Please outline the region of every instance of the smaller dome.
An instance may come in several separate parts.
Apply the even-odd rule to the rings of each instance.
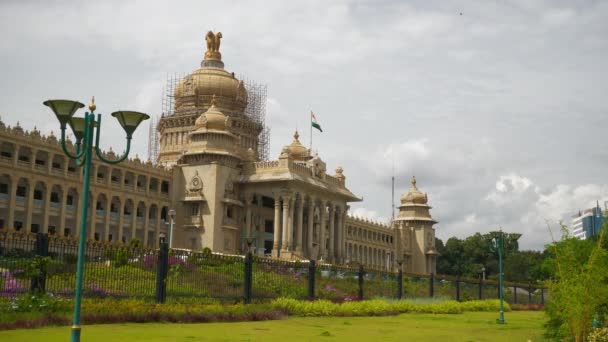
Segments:
[[[285,146],[286,151],[292,158],[302,160],[306,160],[309,156],[309,151],[304,145],[303,146],[299,140],[299,134],[296,129],[294,136],[294,139],[290,145]]]
[[[212,130],[226,130],[228,118],[216,107],[216,98],[213,94],[211,105],[208,110],[197,118],[195,122],[195,126],[197,129],[203,127]]]
[[[402,204],[427,204],[428,200],[427,195],[419,191],[416,186],[416,180],[414,175],[411,182],[411,187],[408,193],[403,194],[400,199]]]

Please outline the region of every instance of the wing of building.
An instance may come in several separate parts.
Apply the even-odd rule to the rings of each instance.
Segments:
[[[205,248],[224,253],[241,253],[251,246],[257,253],[290,260],[315,258],[334,263],[360,263],[370,267],[391,269],[402,262],[406,271],[433,274],[435,267],[434,230],[426,195],[418,191],[414,179],[411,190],[402,197],[399,216],[388,226],[348,216],[349,203],[362,200],[347,188],[344,170],[339,167],[332,173],[328,172],[325,161],[301,144],[297,130],[291,142],[284,147],[276,160],[260,160],[260,138],[263,128],[259,121],[246,114],[248,95],[244,82],[225,70],[219,50],[221,33],[207,33],[207,50],[199,68],[182,79],[174,89],[175,109],[157,122],[160,141],[157,166],[136,160],[112,166],[95,163],[91,195],[94,208],[88,234],[91,239],[127,242],[135,238],[147,245],[156,245],[160,233],[172,234],[167,229],[169,207],[175,211],[171,247],[198,250]],[[2,143],[0,193],[0,223],[6,228],[74,235],[82,172],[65,160],[55,137],[28,138],[33,134],[2,126],[0,132]]]

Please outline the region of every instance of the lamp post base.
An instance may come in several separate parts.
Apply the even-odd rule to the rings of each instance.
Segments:
[[[496,321],[497,324],[506,324],[505,320],[504,319],[504,314],[501,310],[499,318]]]
[[[71,342],[80,342],[81,331],[81,327],[79,326],[73,325],[71,329]]]

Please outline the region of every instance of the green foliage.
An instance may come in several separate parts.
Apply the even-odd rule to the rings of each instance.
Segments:
[[[477,233],[463,240],[455,237],[449,238],[445,244],[440,240],[436,238],[436,246],[440,256],[437,262],[437,274],[458,275],[470,278],[477,278],[482,273],[482,269],[485,269],[486,277],[491,278],[497,276],[499,269],[496,253],[492,251],[492,239],[496,236],[497,232],[493,232],[486,234]],[[509,258],[512,255],[520,254],[519,249],[518,240],[522,234],[512,234],[504,233],[504,252],[503,257]],[[520,276],[505,279],[511,281],[523,281],[528,282],[527,274],[523,280]]]
[[[608,342],[608,328],[600,328],[592,331],[587,338],[587,342]]]
[[[270,302],[273,308],[286,310],[291,314],[299,316],[372,316],[393,315],[403,313],[423,313],[446,314],[456,314],[468,311],[498,311],[499,307],[499,300],[473,301],[460,303],[452,300],[428,300],[424,301],[416,300],[371,300],[336,303],[325,300],[309,301],[303,301],[290,298],[279,298]],[[508,304],[505,307],[505,311],[510,311]]]
[[[552,280],[548,282],[551,298],[546,307],[546,312],[549,318],[547,335],[559,338],[568,337],[575,341],[584,341],[591,330],[594,317],[599,314],[604,315],[608,304],[608,252],[602,246],[608,225],[608,221],[604,226],[597,241],[580,240],[570,236],[567,228],[562,225],[563,238],[560,242],[555,242],[549,246],[554,257],[553,267],[555,274]],[[602,316],[598,320],[605,320]]]
[[[15,297],[9,301],[0,302],[0,313],[12,313],[35,312],[44,313],[67,312],[70,310],[71,306],[68,300],[50,295],[36,293],[32,294],[25,294]]]

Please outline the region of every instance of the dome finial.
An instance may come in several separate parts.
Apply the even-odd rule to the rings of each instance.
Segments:
[[[411,183],[413,188],[416,188],[416,180],[415,176],[412,176],[412,178]]]
[[[294,135],[294,139],[297,141],[299,141],[299,134],[296,128]]]
[[[89,106],[89,108],[91,111],[95,111],[96,110],[95,99],[93,95],[91,101],[91,102]]]
[[[221,32],[217,32],[215,35],[212,31],[208,31],[205,37],[207,47],[207,51],[205,53],[205,60],[212,59],[221,60],[221,54],[219,51],[222,34]]]
[[[214,107],[217,105],[216,95],[214,94],[213,94],[211,102],[211,106]]]

